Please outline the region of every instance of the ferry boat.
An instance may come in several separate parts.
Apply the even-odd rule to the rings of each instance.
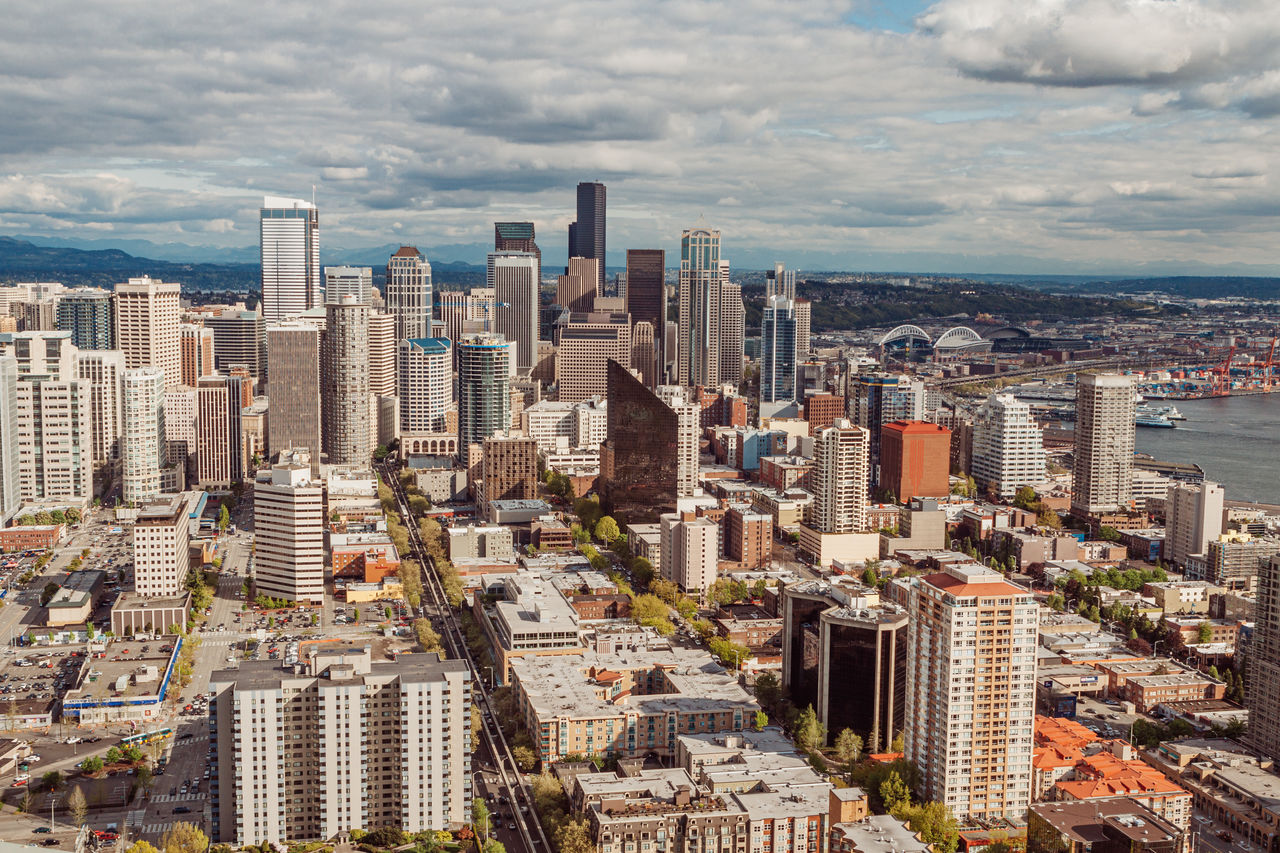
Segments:
[[[1166,413],[1156,408],[1140,404],[1136,409],[1135,424],[1140,427],[1161,428],[1174,428],[1176,425]]]

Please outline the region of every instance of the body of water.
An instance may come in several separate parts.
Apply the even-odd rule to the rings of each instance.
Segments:
[[[1177,429],[1136,428],[1136,450],[1165,461],[1199,464],[1207,479],[1224,485],[1227,499],[1280,504],[1280,393],[1181,401],[1171,401],[1188,420],[1177,422]],[[1162,401],[1152,400],[1152,405],[1162,405]]]

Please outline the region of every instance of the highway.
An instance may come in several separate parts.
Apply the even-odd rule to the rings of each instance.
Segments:
[[[508,798],[510,817],[505,820],[515,825],[519,839],[527,853],[552,853],[553,849],[537,817],[531,792],[518,770],[505,736],[497,725],[490,698],[482,680],[474,676],[478,671],[452,608],[448,603],[437,572],[421,540],[417,523],[408,507],[407,497],[394,466],[383,463],[380,467],[383,478],[394,494],[410,537],[410,549],[422,568],[424,590],[431,604],[424,603],[423,610],[434,613],[433,623],[443,628],[442,636],[451,656],[468,661],[473,674],[472,699],[481,709],[483,749],[472,749],[478,754],[492,756],[494,769],[484,774],[485,788],[503,790]],[[473,796],[483,796],[483,792],[473,787]]]

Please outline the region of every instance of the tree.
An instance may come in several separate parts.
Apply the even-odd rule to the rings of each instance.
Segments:
[[[162,836],[160,842],[160,846],[162,853],[203,853],[209,846],[209,840],[200,828],[193,823],[184,821],[173,823]]]
[[[390,826],[382,826],[368,833],[363,839],[363,843],[379,848],[386,849],[399,846],[405,843],[405,832],[398,827]]]
[[[912,831],[918,833],[925,842],[931,844],[935,853],[955,853],[959,839],[959,824],[943,803],[930,802],[912,806],[906,801],[889,811],[896,817],[907,822]]]
[[[483,799],[477,796],[472,799],[472,824],[482,836],[487,836],[490,831],[490,813]]]
[[[1197,643],[1204,644],[1211,642],[1213,634],[1213,627],[1211,623],[1207,621],[1201,621],[1197,627]]]
[[[529,747],[524,745],[518,745],[513,747],[512,754],[518,768],[523,772],[527,773],[533,770],[537,763],[537,757],[533,750]]]
[[[59,771],[53,770],[44,774],[41,778],[41,784],[44,790],[52,792],[62,789],[64,781],[62,774]]]
[[[732,663],[735,668],[740,666],[742,662],[748,660],[751,655],[750,649],[742,644],[736,643],[724,637],[712,637],[708,643],[709,651],[726,664]]]
[[[230,513],[227,505],[224,502],[220,508],[217,523],[219,531],[224,531],[230,526]]]
[[[776,711],[782,698],[782,693],[778,676],[770,672],[766,672],[757,677],[754,687],[757,700],[763,708],[767,710]]]
[[[768,725],[769,719],[767,714],[762,710],[757,710],[754,715],[754,727],[756,731],[760,731]]]
[[[630,567],[633,577],[637,584],[644,586],[650,586],[655,580],[655,574],[650,561],[643,557],[635,557],[631,562]]]
[[[818,719],[811,703],[801,711],[795,725],[794,738],[801,750],[805,752],[811,752],[822,744],[825,739],[825,727]]]
[[[422,651],[439,653],[443,658],[444,652],[441,642],[441,636],[433,627],[428,619],[421,618],[414,621],[415,636]]]
[[[649,585],[650,592],[669,605],[674,605],[680,596],[679,588],[671,581],[664,578],[656,578]]]
[[[893,739],[889,750],[894,753],[905,753],[905,741],[903,732],[899,731]]]
[[[155,847],[149,843],[143,840],[139,840],[126,849],[126,853],[159,853]]]
[[[595,536],[597,540],[606,543],[611,543],[618,539],[621,534],[617,523],[611,516],[605,515],[599,519],[595,526]]]
[[[635,598],[632,604],[632,616],[637,623],[644,624],[643,620],[656,617],[667,618],[669,610],[668,604],[654,594],[641,594]]]
[[[852,769],[853,764],[860,760],[864,745],[863,738],[855,733],[851,729],[845,728],[838,733],[835,742],[836,753],[840,760],[845,763],[848,770]]]
[[[104,766],[104,762],[102,758],[98,756],[91,756],[85,759],[81,766],[82,772],[87,775],[92,775],[101,772]]]
[[[555,832],[555,846],[562,853],[593,853],[596,849],[594,845],[587,821],[583,819],[570,819],[561,825]]]
[[[66,806],[71,815],[76,826],[82,826],[85,822],[88,810],[88,805],[84,793],[78,785],[72,789],[66,800]]]
[[[504,845],[496,839],[490,838],[484,842],[481,853],[506,853],[506,849]]]
[[[898,771],[893,771],[881,784],[879,790],[880,797],[886,809],[891,813],[910,804],[910,791]]]
[[[65,511],[64,516],[67,523],[71,525],[75,525],[79,523],[82,517],[80,511],[74,508],[70,508]]]
[[[1038,497],[1034,489],[1029,486],[1023,486],[1017,490],[1013,502],[1013,506],[1026,510],[1031,510],[1039,501]]]

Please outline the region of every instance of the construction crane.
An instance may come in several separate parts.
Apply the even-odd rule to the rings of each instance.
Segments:
[[[1272,369],[1276,364],[1274,358],[1277,342],[1277,337],[1273,336],[1269,346],[1267,358],[1262,367],[1262,387],[1264,391],[1270,392],[1272,388]]]
[[[1211,369],[1211,388],[1209,396],[1227,396],[1230,388],[1230,371],[1232,361],[1236,352],[1236,346],[1232,345],[1228,349],[1227,355],[1222,365]]]

